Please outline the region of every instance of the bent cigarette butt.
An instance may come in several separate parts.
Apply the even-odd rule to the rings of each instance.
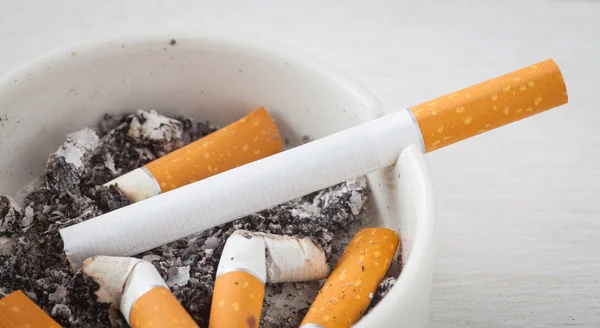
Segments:
[[[263,282],[251,274],[243,271],[232,271],[216,277],[210,315],[209,328],[243,327],[254,328],[258,328],[261,314],[264,297],[264,282]]]
[[[131,258],[104,256],[98,256],[84,260],[83,272],[99,284],[100,288],[96,293],[99,302],[110,302],[114,307],[118,307],[127,321],[133,328],[144,327],[199,327],[169,290],[165,282],[152,264],[143,260]]]
[[[385,228],[368,228],[362,230],[353,238],[340,259],[336,267],[321,289],[301,324],[302,328],[319,326],[325,328],[333,328],[350,327],[363,316],[369,305],[378,285],[388,270],[399,243],[399,238],[396,232]]]
[[[225,245],[219,262],[214,289],[209,324],[209,328],[249,327],[257,327],[260,319],[264,294],[264,287],[266,279],[265,253],[265,246],[263,238],[255,238],[251,235],[247,235],[245,231],[238,230],[229,237]]]
[[[282,151],[282,141],[277,128],[272,118],[264,107],[260,107],[243,118],[231,124],[149,163],[141,168],[132,171],[105,184],[110,185],[116,184],[126,196],[135,202],[166,192],[274,154]]]
[[[271,283],[307,281],[323,279],[329,275],[330,269],[326,261],[325,252],[308,237],[300,238],[296,237],[241,230],[237,230],[227,240],[219,263],[217,275],[241,269],[252,274],[262,281]]]
[[[435,99],[411,108],[421,130],[426,151],[431,151],[454,143],[567,103],[568,97],[565,84],[560,69],[552,59],[541,62]]]
[[[210,328],[241,327],[258,327],[261,314],[265,282],[289,282],[315,280],[327,277],[330,271],[324,251],[309,238],[300,238],[241,230],[237,230],[228,238],[222,253],[217,272],[211,309]]]
[[[20,290],[17,290],[6,296],[0,300],[0,327],[5,328],[39,327],[42,328],[60,328],[62,327],[40,308]]]

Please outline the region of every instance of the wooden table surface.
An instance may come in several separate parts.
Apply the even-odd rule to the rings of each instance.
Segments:
[[[0,0],[0,74],[43,52],[81,41],[116,35],[171,29],[210,32],[241,32],[270,39],[302,50],[336,66],[371,90],[389,110],[410,106],[545,59],[553,57],[563,70],[570,96],[568,105],[427,155],[435,183],[440,233],[431,309],[431,327],[600,327],[600,125],[600,110],[597,106],[600,88],[600,0],[447,1],[328,1],[306,0],[287,5],[280,1],[71,1]]]

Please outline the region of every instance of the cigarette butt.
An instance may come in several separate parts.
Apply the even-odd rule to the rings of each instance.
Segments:
[[[260,238],[256,238],[242,230],[238,230],[229,237],[223,249],[217,270],[210,315],[209,328],[250,327],[258,327],[264,298],[264,288],[267,274],[265,260],[266,254],[264,240]]]
[[[40,308],[20,290],[13,292],[0,300],[0,328],[22,328],[26,327],[37,328],[58,328],[62,327]]]
[[[159,184],[162,192],[166,192],[192,182],[198,181],[213,175],[282,151],[282,142],[275,124],[264,107],[260,107],[245,117],[205,137],[175,151],[144,166],[149,171]],[[227,153],[231,151],[231,156]]]
[[[301,238],[241,230],[237,230],[228,239],[224,247],[219,263],[211,308],[210,328],[243,327],[258,327],[260,319],[264,294],[265,282],[287,282],[315,280],[325,278],[330,272],[324,251],[308,238]]]
[[[264,295],[264,283],[251,274],[241,271],[234,271],[218,276],[215,282],[214,291],[211,308],[209,328],[219,328],[240,327],[257,328],[260,320]]]
[[[172,190],[277,153],[282,150],[282,141],[277,128],[272,118],[264,107],[260,107],[243,118],[231,124],[149,163],[142,167],[119,177],[104,185],[117,184],[123,193],[130,199],[135,202]]]
[[[133,328],[160,327],[171,327],[190,328],[198,326],[184,308],[172,294],[164,281],[156,269],[151,263],[141,260],[133,269],[130,274],[125,285],[120,308],[124,316],[128,318],[128,322]]]
[[[330,272],[326,257],[325,252],[308,237],[303,238],[242,230],[236,230],[228,239],[223,250],[216,275],[234,271],[242,271],[250,273],[262,281],[272,283],[309,281],[326,278]]]
[[[554,61],[550,59],[544,61],[435,99],[411,108],[421,130],[426,151],[431,151],[454,143],[567,103],[568,97],[565,84],[560,69]]]
[[[319,326],[325,328],[333,328],[350,327],[363,316],[369,305],[378,285],[388,270],[399,243],[399,237],[394,231],[384,228],[368,228],[362,230],[355,236],[347,247],[334,270],[321,289],[301,324],[302,328]]]
[[[115,307],[119,308],[125,318],[132,328],[151,327],[178,327],[185,328],[198,326],[188,313],[173,295],[156,269],[151,263],[139,259],[123,257],[97,256],[85,260],[83,266],[83,272],[100,285],[99,289],[96,293],[99,302],[110,302]]]

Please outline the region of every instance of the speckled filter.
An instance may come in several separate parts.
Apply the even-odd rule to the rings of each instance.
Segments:
[[[265,108],[260,107],[243,118],[231,124],[162,157],[144,166],[157,181],[163,193],[194,182],[277,153],[282,150],[282,141],[275,123]]]
[[[322,287],[302,322],[301,327],[310,327],[335,328],[350,327],[364,315],[379,284],[385,275],[398,248],[399,238],[396,232],[385,228],[368,228],[360,231],[352,240],[347,247],[332,273]]]
[[[8,295],[0,300],[0,328],[60,328],[61,326],[48,315],[21,291],[17,290]]]
[[[568,98],[565,84],[559,68],[552,59],[541,62],[438,98],[410,108],[421,130],[426,151],[432,151],[485,132],[564,104],[568,102]]]
[[[167,289],[163,287],[154,287],[145,293],[136,300],[131,309],[129,321],[132,328],[162,328],[166,327],[189,328],[195,328],[199,327],[171,292]]]
[[[209,328],[222,328],[237,327],[258,328],[261,314],[264,297],[264,283],[251,274],[243,271],[233,271],[221,275],[216,279],[214,289],[215,290],[212,301]]]

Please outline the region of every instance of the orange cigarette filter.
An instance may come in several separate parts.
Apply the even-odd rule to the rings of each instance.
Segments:
[[[368,228],[362,230],[353,238],[340,259],[336,267],[319,292],[300,326],[319,326],[325,328],[335,328],[350,327],[364,315],[379,284],[388,270],[399,244],[399,238],[396,232],[385,228]]]
[[[163,287],[154,287],[136,300],[131,309],[130,316],[130,323],[133,328],[149,328],[153,327],[158,328],[168,327],[187,328],[195,328],[199,327],[179,302],[169,290]]]
[[[0,300],[0,328],[23,328],[27,327],[36,328],[60,328],[62,327],[41,309],[21,291],[19,290],[8,295]]]
[[[234,271],[218,276],[215,282],[214,292],[211,308],[211,315],[209,328],[233,327],[258,328],[261,315],[262,307],[264,296],[264,283],[251,274],[241,271]]]
[[[569,102],[565,84],[559,68],[553,60],[550,59],[539,63],[464,89],[419,105],[412,107],[411,110],[419,125],[427,152],[446,146],[479,134],[525,118]]]
[[[282,148],[282,141],[275,123],[263,106],[245,117],[217,131],[148,164],[144,166],[152,175],[160,186],[161,192],[165,192],[206,178],[211,176],[280,152]]]

